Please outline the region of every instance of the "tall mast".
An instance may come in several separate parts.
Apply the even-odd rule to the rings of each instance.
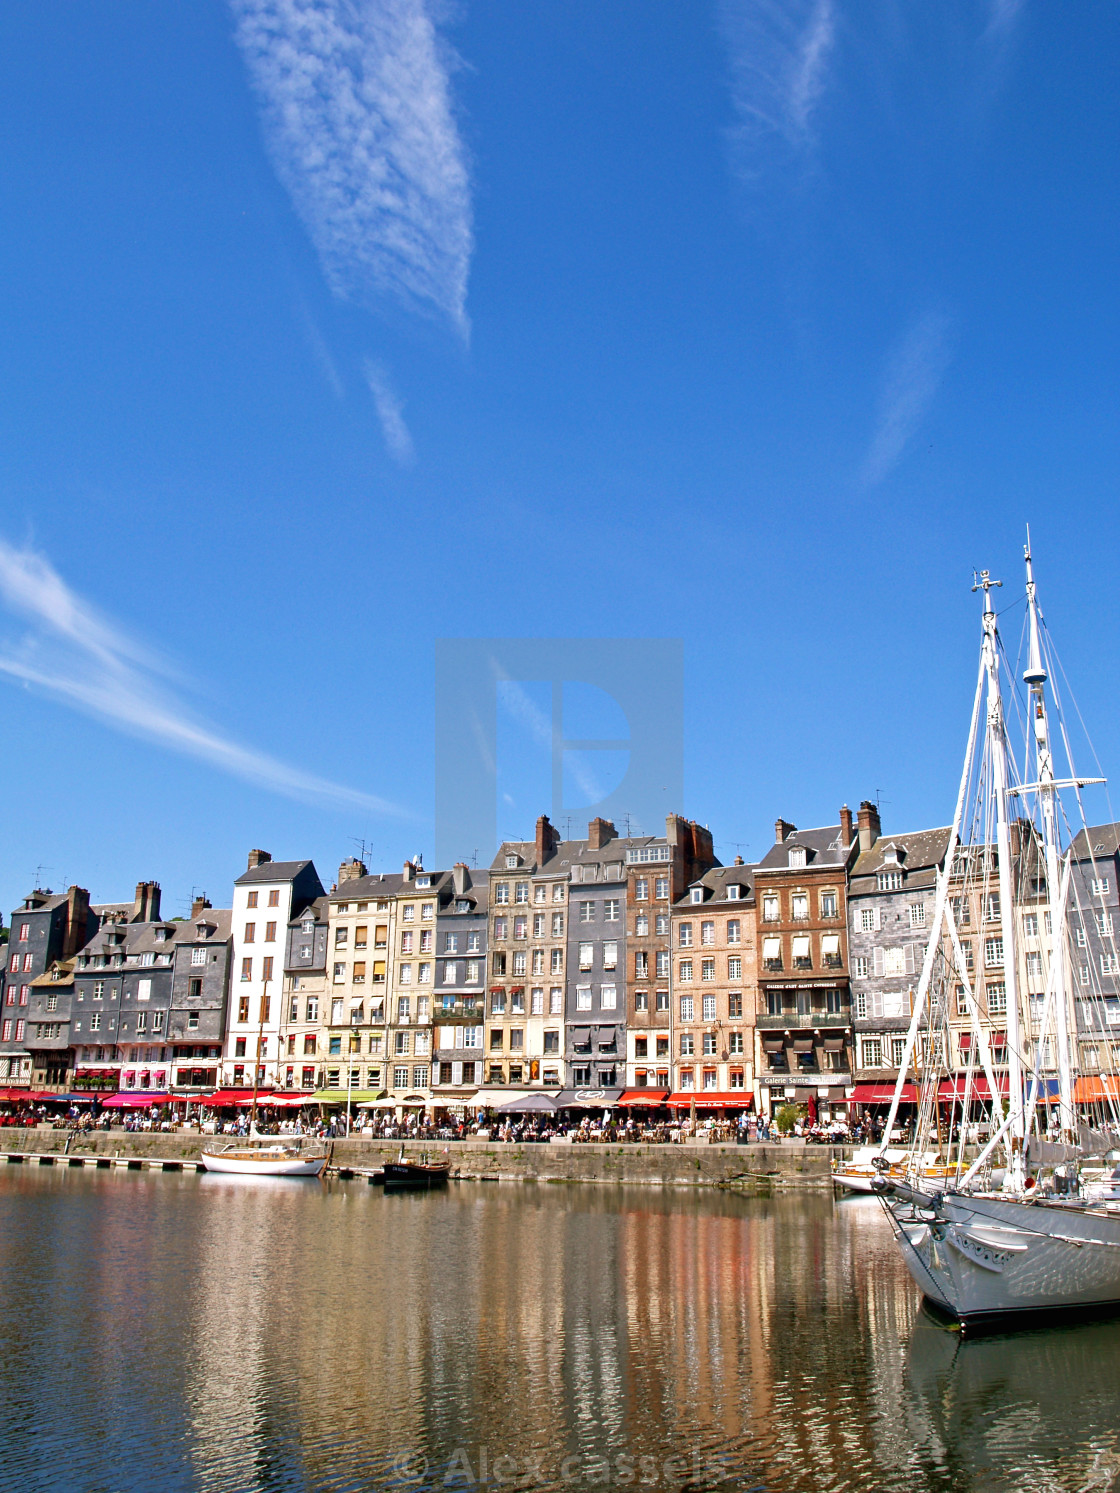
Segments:
[[[984,590],[983,655],[988,684],[988,732],[997,820],[998,877],[1006,1007],[1009,1083],[1009,1127],[1012,1139],[1008,1152],[1008,1190],[1021,1192],[1025,1178],[1024,1151],[1024,1106],[1021,1052],[1021,1032],[1018,1002],[1016,916],[1008,808],[1008,778],[1006,740],[999,672],[997,619],[991,603],[991,589],[1003,583],[991,581],[989,572],[984,570],[972,589]]]
[[[1055,1027],[1059,1074],[1059,1110],[1062,1139],[1072,1143],[1075,1138],[1069,1044],[1068,982],[1066,978],[1065,942],[1054,903],[1059,883],[1059,854],[1055,807],[1056,787],[1044,688],[1048,676],[1043,662],[1040,638],[1039,613],[1034,580],[1028,528],[1024,551],[1029,624],[1029,663],[1023,677],[1030,690],[1030,708],[1036,763],[1036,780],[1042,814],[1042,829],[1049,903],[1052,910],[1051,924],[1052,940],[1050,958],[1062,961],[1056,990]]]

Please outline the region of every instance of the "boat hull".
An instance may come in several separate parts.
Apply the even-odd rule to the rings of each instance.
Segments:
[[[450,1171],[450,1165],[438,1165],[430,1166],[400,1162],[385,1163],[383,1171],[383,1185],[389,1190],[399,1190],[406,1189],[421,1190],[444,1186],[448,1183]]]
[[[326,1165],[326,1156],[305,1157],[294,1155],[255,1155],[245,1152],[203,1152],[200,1159],[206,1172],[253,1176],[320,1177]]]
[[[1120,1305],[1120,1216],[1103,1212],[994,1197],[945,1194],[916,1216],[900,1203],[887,1208],[908,1269],[925,1296],[965,1327],[1001,1326],[1064,1315],[1115,1311]]]

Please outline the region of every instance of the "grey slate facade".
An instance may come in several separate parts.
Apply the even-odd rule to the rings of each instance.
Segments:
[[[56,894],[46,890],[35,890],[13,911],[2,986],[2,1015],[0,1019],[0,1080],[10,1085],[30,1086],[32,1079],[32,982],[46,974],[59,960],[68,960],[97,927],[97,912],[90,907],[88,891],[73,885],[66,893]],[[33,1025],[49,1028],[41,1050],[44,1058],[39,1064],[40,1083],[61,1086],[69,1068],[68,1044],[52,1031],[61,1024],[55,1017],[62,991],[57,988],[48,1014],[46,996],[34,1006],[38,1016]]]
[[[450,881],[442,887],[437,907],[432,1078],[433,1104],[451,1104],[469,1099],[483,1079],[484,1047],[484,1008],[487,972],[489,880],[487,872],[478,873],[460,863],[453,868]]]

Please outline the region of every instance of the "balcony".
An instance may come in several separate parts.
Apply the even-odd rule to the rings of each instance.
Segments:
[[[846,1028],[850,1026],[851,1009],[846,1006],[839,1012],[815,1011],[803,1013],[789,1011],[774,1015],[760,1012],[756,1017],[756,1027],[760,1030],[793,1030],[835,1028]]]
[[[468,999],[449,1001],[444,997],[433,1007],[432,1018],[435,1023],[460,1023],[476,1025],[482,1024],[484,1020],[484,999],[480,997],[476,999]]]

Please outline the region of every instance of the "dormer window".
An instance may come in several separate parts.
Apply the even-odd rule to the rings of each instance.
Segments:
[[[312,919],[308,918],[303,921],[301,927],[303,935],[309,935],[313,933],[314,929],[314,923]]]
[[[726,896],[728,900],[740,900],[742,888],[739,884],[729,884],[726,888]]]
[[[457,913],[470,913],[471,904],[468,899],[459,899],[454,906]]]
[[[505,864],[507,869],[513,869],[517,867],[519,863],[519,857],[513,853],[508,853],[505,858]]]
[[[419,888],[428,888],[431,884],[431,879],[430,875],[424,874],[416,876],[416,886]]]
[[[702,903],[704,899],[704,892],[702,887],[694,887],[690,889],[690,901],[693,903]]]
[[[790,868],[804,868],[807,863],[807,853],[805,847],[792,847],[788,853],[788,864]]]

